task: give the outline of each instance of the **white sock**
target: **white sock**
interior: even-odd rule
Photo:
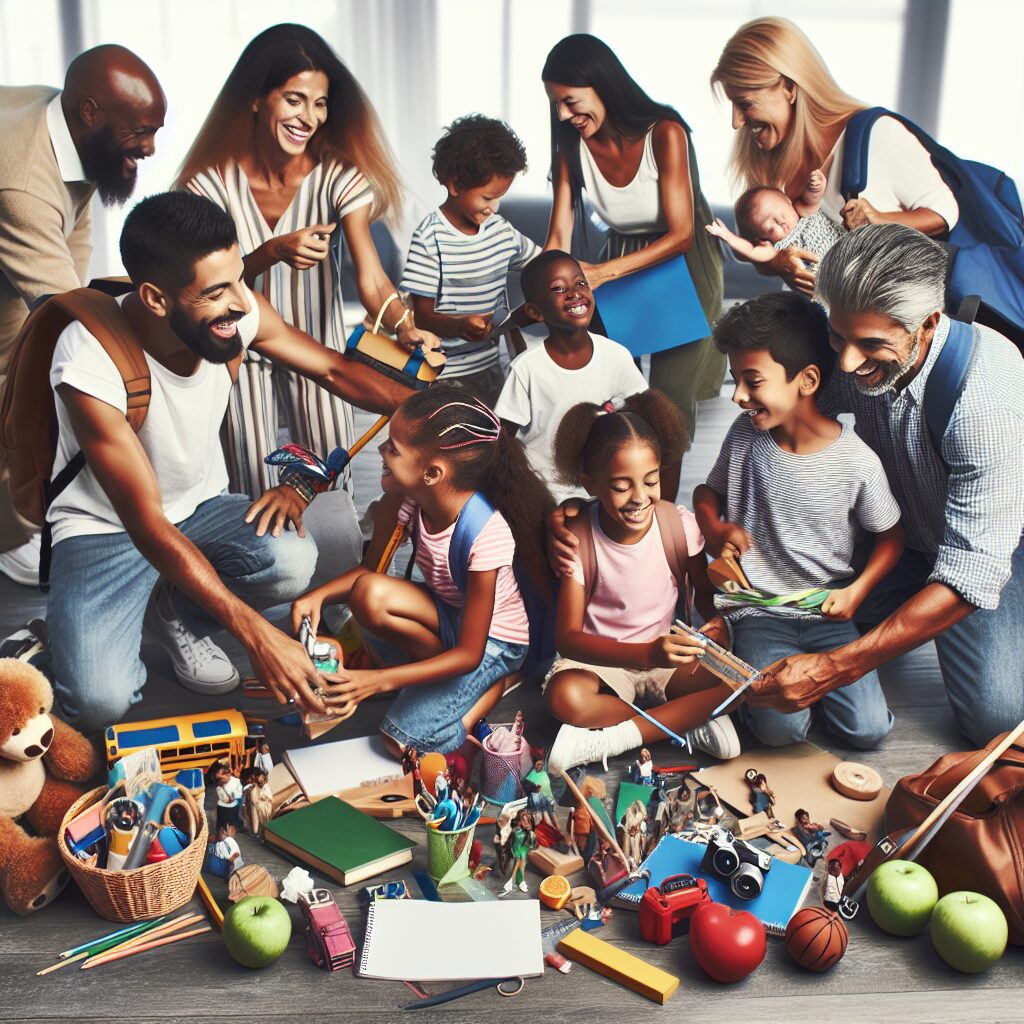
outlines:
[[[617,725],[601,729],[607,743],[606,754],[610,757],[636,749],[643,745],[643,739],[638,727],[632,720],[628,719]]]

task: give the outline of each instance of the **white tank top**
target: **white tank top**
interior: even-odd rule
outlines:
[[[589,199],[599,215],[610,228],[621,234],[645,234],[668,230],[661,208],[658,187],[659,171],[654,157],[653,128],[646,134],[640,165],[632,181],[622,187],[613,186],[603,176],[583,139],[579,139],[582,176]]]

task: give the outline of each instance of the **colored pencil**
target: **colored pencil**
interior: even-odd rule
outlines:
[[[199,928],[177,934],[170,935],[126,949],[112,951],[99,958],[93,958],[87,963],[83,965],[82,969],[88,969],[121,959],[168,944],[174,943],[191,937],[212,931],[208,924]]]
[[[155,921],[143,923],[135,926],[129,934],[115,935],[102,940],[95,940],[84,950],[53,965],[37,973],[37,977],[48,974],[60,968],[107,951],[121,944],[128,939],[145,935],[154,930],[161,919]]]
[[[224,917],[223,912],[217,903],[205,881],[201,875],[197,878],[197,891],[211,919],[212,924],[220,931],[222,928]]]
[[[92,954],[81,967],[87,967],[93,960],[124,949],[131,948],[164,936],[195,924],[203,920],[203,914],[185,914],[156,929],[130,938],[123,942]]]
[[[151,921],[135,923],[105,935],[100,936],[82,943],[58,954],[59,959],[63,959],[76,954],[98,943],[121,937],[158,924],[165,919],[161,916]]]

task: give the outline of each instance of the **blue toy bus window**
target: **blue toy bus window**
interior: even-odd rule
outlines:
[[[230,735],[231,731],[231,723],[226,719],[217,719],[204,722],[193,723],[192,730],[196,739],[207,739],[222,736]]]

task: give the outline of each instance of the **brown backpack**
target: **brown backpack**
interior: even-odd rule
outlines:
[[[677,584],[679,593],[679,605],[685,622],[690,623],[690,591],[686,569],[688,547],[685,534],[677,507],[673,502],[662,499],[655,504],[655,512],[666,559]],[[583,506],[579,515],[568,522],[579,541],[579,555],[584,577],[584,607],[589,603],[596,585],[597,569],[596,551],[593,539],[591,517],[592,502]]]
[[[923,851],[917,860],[934,875],[941,894],[963,890],[983,893],[999,904],[1007,917],[1010,943],[1024,945],[1024,745],[1019,740],[990,769]],[[892,831],[919,825],[937,805],[1007,733],[992,740],[985,749],[942,756],[925,772],[902,778],[892,791],[885,811],[887,828]]]

